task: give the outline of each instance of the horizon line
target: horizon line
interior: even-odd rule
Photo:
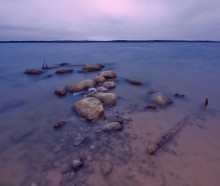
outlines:
[[[0,43],[100,43],[98,42],[102,43],[121,42],[211,42],[216,43],[220,42],[220,40],[8,40],[6,41],[0,41]]]

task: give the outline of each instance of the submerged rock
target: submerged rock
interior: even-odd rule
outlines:
[[[55,129],[59,129],[63,127],[67,122],[62,120],[63,121],[60,121],[53,126]]]
[[[173,96],[179,98],[184,98],[185,96],[186,95],[182,94],[177,93]]]
[[[99,73],[99,76],[102,76],[106,78],[107,79],[111,79],[116,78],[116,73],[112,71],[103,71]]]
[[[73,69],[69,68],[61,68],[55,71],[57,72],[54,73],[59,74],[72,73],[73,71]]]
[[[173,103],[173,101],[165,95],[163,93],[159,92],[151,92],[149,93],[148,93],[150,101],[156,105],[161,106],[166,106]]]
[[[121,123],[117,122],[110,122],[112,123],[108,123],[104,125],[103,124],[102,131],[108,132],[109,131],[115,131],[119,130],[119,131],[123,129],[123,127]]]
[[[82,169],[83,163],[81,159],[80,159],[76,159],[72,161],[72,166],[75,171],[78,171],[81,167]]]
[[[155,112],[156,108],[156,105],[151,103],[149,104],[145,107],[145,108],[149,110],[153,110],[152,111],[154,110]]]
[[[72,65],[69,63],[63,62],[58,64],[60,65],[58,66],[62,67],[66,67],[67,65],[67,67]]]
[[[101,167],[102,173],[103,175],[107,175],[108,174],[112,171],[113,167],[113,164],[109,161],[105,161],[103,162],[102,163]]]
[[[39,75],[39,74],[43,73],[43,71],[38,69],[26,69],[25,73],[31,75]]]
[[[89,93],[88,96],[90,97],[94,97],[100,100],[104,105],[108,105],[111,106],[116,104],[116,98],[115,94],[111,93],[98,92],[96,93]]]
[[[103,85],[103,87],[107,89],[111,89],[115,88],[115,82],[111,81],[107,81],[109,82],[105,82]]]
[[[129,84],[136,85],[142,85],[142,82],[138,81],[139,80],[134,80],[126,79],[126,80]]]
[[[71,84],[67,85],[67,87],[68,91],[73,92],[79,92],[83,90],[86,90],[92,87],[95,87],[96,84],[94,80],[93,80],[87,79],[89,80],[84,80],[74,84]]]
[[[101,65],[97,64],[85,64],[84,66],[83,64],[82,70],[84,70],[88,72],[98,71],[101,70]]]
[[[102,83],[106,80],[105,77],[101,76],[98,76],[93,79],[97,84]]]
[[[89,97],[85,98],[76,102],[74,106],[75,111],[81,116],[87,119],[88,120],[92,120],[97,119],[103,115],[104,114],[104,110],[102,102],[98,99],[94,97]]]
[[[74,140],[74,145],[77,146],[78,146],[84,142],[85,138],[85,137],[80,134],[78,134]]]
[[[57,88],[55,91],[55,94],[62,97],[63,96],[65,96],[67,92],[65,88],[59,87],[61,88]]]

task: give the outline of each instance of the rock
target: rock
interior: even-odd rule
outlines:
[[[86,79],[88,80],[84,80],[74,84],[71,84],[67,85],[67,87],[68,91],[73,92],[79,92],[83,90],[86,90],[92,87],[95,87],[96,84],[94,80]]]
[[[101,65],[97,64],[85,64],[84,66],[83,64],[82,70],[84,70],[88,72],[98,71],[101,70]]]
[[[103,87],[107,89],[111,89],[115,88],[115,83],[112,81],[107,81],[109,82],[105,82],[103,85]]]
[[[55,129],[59,129],[64,126],[67,122],[65,121],[60,121],[53,126]]]
[[[105,77],[101,76],[98,76],[93,79],[97,84],[102,83],[106,80]]]
[[[85,137],[79,134],[78,134],[76,138],[74,140],[74,145],[77,146],[78,146],[84,142],[85,138]]]
[[[178,98],[184,98],[186,96],[183,94],[176,93],[174,96]]]
[[[100,87],[96,90],[99,92],[107,92],[109,90],[104,87]]]
[[[31,75],[38,75],[44,72],[42,70],[34,69],[26,69],[25,73]]]
[[[106,131],[115,131],[119,130],[119,131],[123,129],[123,127],[121,123],[117,122],[110,122],[112,123],[108,123],[104,125],[103,124],[102,131],[108,132]]]
[[[104,110],[102,102],[98,99],[94,97],[89,97],[85,98],[76,102],[74,106],[75,111],[81,116],[87,119],[88,120],[92,120],[97,119],[103,115],[104,114]]]
[[[62,62],[64,63],[60,63],[59,66],[62,67],[71,66],[71,64],[70,63]]]
[[[93,155],[92,154],[88,154],[86,157],[87,160],[89,161],[93,161],[94,159]]]
[[[134,80],[126,79],[127,82],[133,85],[142,85],[142,82],[138,81],[139,80]]]
[[[83,163],[81,159],[76,159],[72,161],[72,166],[75,171],[78,171],[83,165]]]
[[[116,104],[116,98],[115,94],[111,93],[98,92],[96,93],[89,93],[88,96],[97,98],[98,99],[105,105],[107,105],[111,106]]]
[[[172,103],[173,103],[173,101],[162,93],[160,92],[151,92],[149,93],[148,93],[150,101],[156,105],[161,106],[166,106]]]
[[[93,150],[97,147],[95,145],[91,145],[90,148],[90,150]]]
[[[113,168],[113,164],[109,161],[105,161],[101,163],[103,164],[101,166],[102,172],[102,174],[105,175],[109,174],[112,170]]]
[[[79,70],[76,72],[81,73],[87,73],[87,71],[83,70]]]
[[[72,73],[73,71],[73,69],[69,68],[61,68],[55,71],[57,72],[54,73],[59,74]]]
[[[88,89],[88,92],[97,92],[97,89],[92,87]]]
[[[99,73],[99,76],[103,76],[104,78],[109,79],[116,78],[116,73],[111,71],[103,71]]]
[[[57,88],[55,91],[55,94],[62,97],[63,96],[65,96],[67,92],[65,88],[59,87],[61,88]]]
[[[156,105],[152,104],[150,104],[145,107],[145,108],[149,110],[156,110]]]

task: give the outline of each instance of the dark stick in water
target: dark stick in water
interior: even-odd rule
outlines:
[[[162,146],[167,142],[173,138],[176,134],[177,133],[186,125],[189,120],[189,116],[184,117],[182,120],[181,120],[173,127],[160,138],[156,141],[147,147],[148,152],[152,155]]]
[[[204,104],[206,108],[208,105],[208,97],[205,97],[205,103]]]

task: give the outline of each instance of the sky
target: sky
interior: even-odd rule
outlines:
[[[182,1],[174,0],[0,0],[0,40],[6,41],[7,40],[216,40],[220,41],[220,0],[186,0]]]

